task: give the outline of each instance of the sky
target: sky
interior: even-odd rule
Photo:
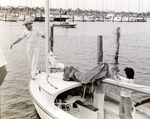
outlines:
[[[92,9],[93,10],[98,10],[102,11],[110,10],[118,12],[124,11],[127,12],[145,12],[150,11],[150,0],[50,0],[50,7],[55,8],[62,8],[66,9],[70,8],[74,9],[79,8],[86,10]],[[46,0],[0,0],[0,5],[3,6],[9,5],[16,6],[26,6],[33,7],[40,6],[40,7],[44,6],[44,1]]]

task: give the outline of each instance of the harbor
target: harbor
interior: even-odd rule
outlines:
[[[113,119],[111,118],[119,119],[118,105],[120,89],[121,87],[133,90],[132,97],[133,104],[137,105],[135,113],[135,119],[149,119],[150,116],[149,111],[150,107],[149,98],[150,91],[149,87],[150,83],[149,78],[150,78],[149,73],[150,69],[149,64],[150,55],[149,57],[150,49],[149,42],[150,34],[149,36],[150,28],[149,30],[150,20],[146,17],[146,21],[126,22],[119,21],[103,22],[88,21],[76,22],[70,18],[69,24],[74,24],[78,26],[72,28],[60,27],[64,22],[56,22],[59,26],[54,26],[55,22],[50,18],[48,10],[48,4],[46,6],[45,18],[41,21],[46,21],[44,22],[32,20],[33,26],[39,29],[45,34],[46,38],[44,39],[40,38],[40,52],[37,70],[41,71],[35,76],[35,80],[31,79],[30,68],[26,53],[26,45],[27,39],[22,40],[19,44],[10,49],[10,45],[18,38],[25,28],[23,24],[24,20],[18,20],[14,22],[3,22],[7,20],[0,21],[1,30],[0,31],[0,47],[8,63],[7,68],[8,73],[1,87],[1,119],[41,119],[39,118],[46,119],[57,118],[61,119],[65,118],[72,119],[79,119],[92,118],[97,119],[103,115],[100,111],[104,111],[104,119]],[[91,72],[91,69],[98,66],[103,63],[111,69],[117,64],[120,70],[120,74],[123,74],[124,67],[132,67],[135,71],[135,76],[134,78],[135,84],[132,85],[116,82],[109,77],[102,81],[105,87],[106,93],[100,93],[101,97],[99,97],[98,105],[93,105],[93,102],[96,98],[94,93],[92,98],[86,91],[86,84],[80,84],[79,82],[65,81],[64,75],[62,71],[65,73],[65,69],[57,73],[58,68],[49,66],[49,62],[48,54],[51,49],[58,59],[58,61],[69,67],[74,67],[78,70],[86,74],[86,72]],[[116,38],[120,41],[118,49],[118,55],[116,59]],[[104,55],[99,59],[97,55]],[[69,96],[71,96],[73,100],[69,101]],[[76,91],[80,95],[74,95]],[[47,4],[48,0],[44,0]],[[117,31],[118,27],[121,31]],[[103,108],[103,100],[105,104]],[[103,98],[105,94],[105,101]],[[87,111],[89,115],[87,117]]]
[[[94,22],[78,22],[78,26],[74,29],[54,28],[54,47],[55,47],[54,51],[55,55],[60,59],[58,60],[66,65],[73,66],[77,68],[81,71],[85,72],[96,66],[97,56],[97,35],[103,35],[104,45],[104,61],[112,65],[114,58],[115,46],[115,42],[116,38],[113,32],[119,25],[121,28],[120,47],[119,66],[122,71],[126,66],[132,66],[135,70],[135,83],[149,86],[149,73],[150,69],[149,64],[149,53],[150,49],[149,42],[149,28],[150,22],[142,23],[137,22],[128,24],[129,23],[113,22]],[[26,53],[26,39],[17,45],[11,51],[9,48],[10,44],[17,39],[17,38],[25,28],[22,24],[24,22],[6,22],[0,21],[0,25],[2,29],[0,30],[1,38],[1,42],[0,46],[8,62],[7,68],[9,72],[1,88],[2,105],[1,106],[2,108],[1,113],[2,119],[18,118],[22,118],[26,119],[31,118],[38,118],[28,90],[28,81],[30,78],[30,69],[27,58]],[[45,72],[45,56],[44,52],[45,48],[45,40],[41,39],[41,49],[39,58],[38,69]],[[36,22],[32,25],[40,29],[44,34],[44,22]],[[134,100],[146,98],[147,95],[134,93]],[[87,29],[86,31],[83,29]]]
[[[67,20],[75,22],[75,21],[82,22],[147,22],[147,18],[149,18],[150,16],[150,14],[147,10],[145,13],[144,8],[145,5],[149,5],[149,1],[145,2],[141,2],[141,0],[139,0],[135,6],[133,7],[135,8],[133,12],[131,9],[132,9],[131,3],[134,4],[129,0],[126,4],[128,3],[127,7],[123,5],[123,0],[121,0],[117,3],[115,5],[110,2],[102,0],[99,2],[96,0],[96,4],[95,9],[89,9],[87,8],[88,2],[85,0],[84,2],[74,1],[74,7],[69,7],[69,4],[67,0],[66,0],[65,5],[65,7],[61,7],[61,2],[57,0],[56,3],[57,3],[56,7],[51,7],[53,6],[51,2],[53,2],[54,1],[50,1],[51,6],[50,6],[49,10],[51,11],[49,15],[50,19],[50,21],[59,21],[64,22]],[[14,2],[10,0],[9,5],[5,6],[0,5],[0,20],[5,21],[14,21],[12,22],[23,21],[29,19],[33,20],[34,21],[38,21],[42,22],[45,21],[45,11],[44,6],[39,6],[33,7],[33,1],[31,0],[30,1],[26,0],[26,6],[13,6],[12,3]],[[125,9],[122,7],[126,7],[126,10],[122,10]],[[107,7],[109,6],[110,8],[108,9]],[[59,3],[59,7],[58,5]],[[80,3],[80,7],[79,5]],[[113,4],[113,8],[112,6]],[[76,9],[75,7],[76,5]]]
[[[64,21],[64,22],[68,19],[69,21],[76,22],[147,22],[147,18],[149,17],[149,13],[143,13],[131,12],[133,13],[126,12],[102,11],[84,11],[79,9],[75,10],[65,9],[56,9],[52,8],[49,10],[53,11],[50,13],[50,21],[60,21],[60,22]],[[0,16],[0,20],[5,21],[10,21],[14,22],[28,20],[26,19],[30,19],[33,21],[38,21],[42,22],[45,21],[45,12],[43,7],[29,8],[31,7],[19,7],[21,8],[14,7],[8,6],[10,7],[1,7]]]

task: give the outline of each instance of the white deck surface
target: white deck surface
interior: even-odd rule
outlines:
[[[41,76],[41,78],[39,82],[40,87],[41,87],[50,94],[53,95],[55,95],[60,94],[60,93],[73,88],[73,87],[77,87],[82,85],[78,82],[72,81],[64,81],[63,78],[63,74],[62,72],[60,73],[52,73],[49,75],[48,82],[47,80],[43,80],[41,79],[46,79],[46,75]]]
[[[118,116],[119,112],[119,104],[116,102],[109,100],[105,101],[105,102],[104,106],[105,110],[109,111],[109,112],[114,114],[114,115]],[[150,119],[150,117],[143,114],[138,111],[136,111],[135,116],[135,118],[133,119]],[[149,113],[150,113],[150,112],[149,111]]]

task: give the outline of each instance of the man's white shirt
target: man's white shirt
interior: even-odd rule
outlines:
[[[43,34],[37,29],[33,27],[31,31],[27,30],[27,29],[23,31],[22,35],[19,37],[22,38],[22,39],[26,37],[28,41],[27,42],[27,48],[38,48],[39,46],[39,37],[38,39],[39,35],[41,37]]]

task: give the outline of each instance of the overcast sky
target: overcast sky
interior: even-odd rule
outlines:
[[[50,0],[50,6],[53,8],[63,8],[67,9],[70,8],[74,9],[79,8],[89,10],[89,9],[98,10],[107,10],[120,11],[124,11],[129,12],[127,11],[136,12],[145,12],[150,11],[150,0]],[[46,0],[0,0],[0,4],[3,6],[9,5],[16,6],[27,6],[31,7],[40,6],[44,6],[44,1]]]

